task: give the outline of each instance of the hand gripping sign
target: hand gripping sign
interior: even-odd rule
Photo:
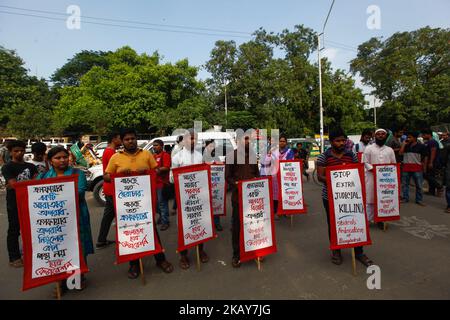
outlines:
[[[154,172],[148,172],[143,175],[132,173],[132,175],[116,174],[111,176],[113,183],[114,205],[116,213],[116,226],[117,230],[116,237],[116,249],[117,263],[122,263],[132,260],[136,260],[149,255],[153,255],[163,251],[156,233],[155,226],[155,216],[157,200],[156,187],[156,177]]]
[[[211,177],[210,166],[206,164],[197,164],[173,169],[174,181],[177,205],[179,210],[178,219],[178,252],[182,251],[208,241],[216,237],[215,229],[213,225],[213,217],[211,187]]]
[[[285,215],[307,213],[307,208],[304,200],[303,191],[302,175],[303,171],[303,162],[300,160],[281,160],[279,163],[278,182],[279,186],[280,201],[278,203],[278,215]]]
[[[352,164],[348,165],[343,165],[327,167],[326,172],[328,191],[328,196],[330,217],[331,241],[330,247],[332,250],[344,248],[349,248],[371,244],[365,206],[366,204],[365,195],[364,168],[364,164]]]
[[[63,280],[71,276],[73,272],[86,273],[88,270],[81,249],[79,225],[78,180],[78,175],[67,176],[21,182],[15,184],[18,211],[23,245],[24,264],[23,291],[42,285]]]
[[[226,216],[226,193],[227,187],[225,177],[225,164],[210,164],[211,172],[211,184],[212,202],[213,212],[214,216]]]
[[[272,195],[272,184],[271,177],[266,177],[240,181],[238,183],[239,198],[240,218],[240,261],[243,262],[259,258],[276,252],[273,208]]]
[[[400,164],[373,164],[374,188],[374,218],[375,222],[380,222],[398,220],[400,219]]]

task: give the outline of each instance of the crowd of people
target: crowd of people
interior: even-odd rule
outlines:
[[[440,137],[427,128],[420,132],[396,130],[391,131],[380,128],[374,131],[368,129],[363,131],[359,143],[353,144],[342,129],[333,130],[329,135],[331,146],[317,158],[317,170],[318,180],[323,182],[322,197],[328,224],[328,234],[330,238],[330,216],[326,177],[326,168],[330,166],[354,163],[364,163],[365,171],[367,205],[366,209],[368,220],[372,222],[374,213],[373,180],[372,170],[374,164],[401,163],[402,202],[408,202],[411,177],[415,184],[415,203],[424,207],[423,192],[423,180],[427,180],[429,185],[428,194],[441,197],[446,186],[447,213],[450,213],[450,141],[447,132]],[[159,230],[155,228],[156,235],[160,242],[158,231],[165,231],[170,227],[169,216],[169,201],[174,192],[172,169],[202,163],[217,163],[221,160],[215,156],[215,144],[213,140],[207,141],[203,155],[197,148],[197,133],[190,129],[185,135],[178,138],[175,147],[171,150],[166,149],[162,140],[154,140],[152,153],[137,147],[137,132],[133,129],[125,129],[118,132],[112,132],[108,137],[108,145],[104,152],[102,162],[104,173],[104,191],[106,203],[95,248],[102,249],[116,243],[108,238],[108,234],[115,216],[111,175],[117,173],[132,174],[133,172],[142,173],[154,170],[157,176],[157,205]],[[78,194],[80,206],[80,215],[79,226],[82,252],[86,260],[88,255],[94,253],[88,206],[85,197],[87,184],[84,172],[74,166],[82,161],[78,152],[82,146],[69,150],[61,146],[55,146],[48,151],[44,143],[35,143],[32,147],[33,159],[29,162],[24,161],[26,144],[22,141],[16,140],[8,143],[8,157],[2,167],[1,171],[7,182],[7,193],[6,198],[8,221],[7,248],[11,267],[23,267],[22,255],[19,245],[20,228],[14,184],[21,181],[78,174]],[[240,266],[240,221],[237,182],[264,176],[272,176],[274,219],[279,220],[277,212],[279,196],[278,173],[278,161],[299,159],[303,160],[304,175],[309,179],[308,167],[309,153],[300,142],[295,148],[289,148],[286,135],[280,135],[278,141],[270,141],[266,154],[261,157],[258,166],[256,154],[250,143],[250,137],[245,136],[238,138],[236,150],[226,155],[226,181],[231,191],[232,213],[231,218],[232,240],[232,266],[236,268]],[[175,269],[162,252],[154,256],[157,266],[166,273],[170,273]],[[363,246],[355,248],[356,258],[367,267],[374,263],[363,251]],[[130,261],[128,273],[130,279],[139,278],[139,260]],[[179,267],[187,270],[190,266],[188,250],[180,252]],[[340,250],[332,250],[331,255],[331,263],[342,264],[342,256]],[[209,258],[202,243],[199,247],[200,261],[207,264]],[[214,222],[216,230],[223,231],[219,217],[215,217]]]

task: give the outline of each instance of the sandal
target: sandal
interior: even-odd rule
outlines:
[[[165,260],[161,262],[157,262],[157,266],[166,273],[171,273],[174,269],[171,263],[170,263],[166,260]]]
[[[180,268],[185,270],[190,268],[190,264],[189,260],[187,256],[182,256],[179,262],[179,264]]]
[[[9,262],[9,264],[10,266],[16,268],[22,268],[24,266],[22,258],[20,258],[15,260],[11,262]]]
[[[205,251],[201,250],[200,253],[200,259],[202,263],[207,263],[209,260],[209,258]]]
[[[233,257],[232,260],[232,267],[235,268],[239,268],[241,265],[240,260],[239,262],[239,258],[235,257]]]
[[[363,254],[358,256],[355,258],[367,267],[371,266],[372,264],[373,266],[373,261],[368,258],[365,254]]]
[[[333,264],[340,265],[342,264],[343,260],[341,253],[339,250],[333,250],[332,253],[331,260]]]
[[[137,266],[130,266],[129,270],[128,271],[128,278],[131,279],[135,279],[139,277],[139,270]]]

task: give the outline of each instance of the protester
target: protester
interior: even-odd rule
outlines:
[[[153,141],[153,148],[155,160],[156,160],[158,165],[156,169],[157,178],[156,179],[156,183],[157,197],[158,201],[157,210],[160,216],[162,226],[161,224],[160,230],[164,231],[168,229],[170,225],[169,220],[169,210],[168,199],[163,192],[165,187],[168,187],[169,183],[169,174],[171,166],[171,155],[164,151],[164,144],[162,140],[156,139],[158,140]]]
[[[118,152],[112,156],[106,169],[104,176],[104,181],[112,183],[111,174],[120,173],[130,175],[135,172],[139,174],[142,174],[157,167],[157,163],[152,155],[149,151],[138,148],[137,143],[137,132],[133,129],[122,129],[120,135],[124,149],[124,150]],[[158,267],[166,273],[170,273],[173,271],[173,267],[166,259],[164,253],[159,253],[154,256]],[[135,279],[139,277],[139,260],[131,260],[128,272],[128,277],[131,279]],[[155,228],[156,236],[161,244],[157,229]]]
[[[319,155],[317,162],[317,168],[318,178],[323,184],[322,193],[323,205],[324,205],[327,217],[329,240],[331,237],[330,214],[329,209],[330,211],[328,196],[328,189],[326,177],[326,168],[332,166],[349,164],[354,163],[358,163],[358,158],[353,152],[344,150],[347,138],[343,130],[338,128],[330,132],[329,136],[331,144],[331,148]],[[355,248],[356,259],[366,266],[372,265],[373,263],[363,252],[363,247],[361,246]],[[332,263],[339,265],[342,264],[343,258],[342,260],[341,250],[332,250],[332,254],[331,259]]]
[[[217,157],[215,153],[216,149],[215,141],[212,139],[205,141],[205,149],[203,153],[203,162],[209,164],[219,163],[220,161],[219,157]],[[216,215],[214,215],[214,221],[215,227],[217,231],[223,231],[223,228],[220,222],[220,216]]]
[[[443,133],[441,144],[442,143],[444,148],[442,151],[442,160],[444,168],[444,171],[443,184],[446,188],[445,193],[446,197],[447,207],[445,212],[450,214],[450,142],[449,135],[448,131]]]
[[[402,157],[400,156],[399,151],[400,151],[402,142],[401,143],[401,138],[403,134],[403,131],[404,130],[396,128],[398,129],[393,129],[393,136],[389,143],[386,143],[387,146],[392,148],[395,154],[396,160],[397,163],[401,163]]]
[[[361,135],[360,141],[359,143],[354,145],[353,150],[353,151],[358,157],[359,162],[362,162],[362,154],[363,156],[365,150],[369,145],[373,136],[373,131],[370,129],[364,129]]]
[[[258,166],[256,162],[256,155],[250,145],[250,138],[247,136],[238,137],[238,145],[237,149],[231,152],[226,155],[226,180],[232,191],[232,195],[231,199],[232,203],[232,246],[233,250],[232,261],[232,267],[236,268],[240,267],[240,223],[238,188],[237,185],[239,181],[259,177],[259,173]]]
[[[10,141],[11,140],[6,140],[2,146],[0,146],[0,167],[9,162],[11,159],[10,153],[8,149],[8,144]]]
[[[113,196],[113,187],[112,183],[104,181],[103,184],[103,190],[105,197],[106,202],[105,204],[103,216],[101,223],[98,237],[96,247],[98,249],[102,249],[107,247],[116,242],[112,240],[107,240],[107,236],[109,232],[112,222],[115,217],[114,205]],[[119,132],[113,130],[108,136],[107,140],[108,144],[103,153],[102,160],[103,174],[105,174],[108,165],[111,158],[116,152],[116,151],[122,144]]]
[[[8,150],[11,158],[1,169],[2,174],[6,181],[7,185],[6,203],[8,219],[7,244],[7,248],[9,257],[9,265],[16,268],[19,268],[23,266],[23,262],[19,244],[20,228],[18,212],[16,200],[16,193],[14,189],[14,184],[17,182],[29,180],[33,179],[38,174],[36,167],[32,164],[24,161],[24,157],[26,146],[25,142],[18,140],[8,141]]]
[[[429,186],[428,195],[436,196],[442,194],[443,191],[441,183],[437,178],[437,172],[441,169],[439,140],[437,141],[433,138],[433,134],[432,130],[427,128],[427,129],[422,130],[422,136],[425,142],[425,145],[427,149],[428,155],[426,166],[426,171],[425,178],[428,182]]]
[[[172,169],[192,165],[197,164],[201,164],[203,158],[201,152],[196,150],[197,140],[197,134],[192,128],[184,135],[183,140],[184,147],[172,158]],[[185,270],[190,267],[190,263],[187,249],[180,252],[181,257],[179,263],[180,267]],[[204,243],[199,244],[199,249],[200,259],[203,264],[209,261],[209,257],[204,250]],[[171,170],[171,179],[173,182],[173,174]]]
[[[85,193],[87,189],[87,181],[83,171],[69,166],[69,152],[62,146],[56,146],[48,151],[48,155],[47,156],[51,166],[50,170],[39,175],[37,179],[44,179],[64,176],[68,176],[76,174],[78,175],[78,181],[77,188],[79,208],[79,229],[81,248],[82,253],[87,264],[87,256],[94,253],[90,222],[90,216],[87,203],[85,199]],[[81,282],[81,289],[86,288],[86,278],[82,275]],[[67,291],[66,281],[63,281],[61,287],[63,292]]]
[[[31,150],[31,151],[33,155],[33,159],[29,162],[35,165],[37,169],[38,173],[45,173],[49,168],[46,158],[46,156],[47,146],[42,142],[37,142],[32,145]]]
[[[414,179],[416,190],[415,202],[421,206],[426,206],[423,202],[423,194],[422,190],[423,184],[423,174],[426,170],[427,160],[427,149],[425,145],[417,142],[419,134],[418,132],[409,132],[407,135],[407,139],[403,143],[399,154],[403,156],[402,167],[402,203],[406,203],[409,202],[409,183],[411,178]]]
[[[307,181],[309,181],[310,177],[309,173],[307,171],[309,167],[308,161],[309,157],[309,153],[308,150],[303,148],[303,144],[300,142],[295,146],[297,147],[295,157],[294,155],[294,159],[299,159],[303,161],[303,175],[305,175],[307,177]]]
[[[373,222],[374,218],[374,185],[373,164],[389,164],[396,163],[395,154],[392,148],[385,145],[387,137],[387,131],[384,129],[377,129],[375,132],[375,143],[369,146],[365,149],[363,159],[364,159],[365,169],[366,198],[366,204],[368,220]],[[384,227],[383,223],[379,223],[378,225],[379,229]]]

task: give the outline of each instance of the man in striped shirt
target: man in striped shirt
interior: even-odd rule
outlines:
[[[330,239],[330,219],[328,195],[326,176],[326,167],[355,163],[358,163],[358,159],[355,153],[345,149],[347,138],[343,130],[340,128],[330,132],[329,138],[331,143],[331,148],[330,148],[319,156],[317,162],[317,172],[319,181],[323,182],[322,195],[323,203],[327,214],[328,234]],[[366,266],[372,265],[373,263],[363,252],[363,246],[355,247],[355,254],[357,259]],[[332,254],[331,259],[332,263],[339,265],[342,264],[342,259],[341,250],[332,250]]]

